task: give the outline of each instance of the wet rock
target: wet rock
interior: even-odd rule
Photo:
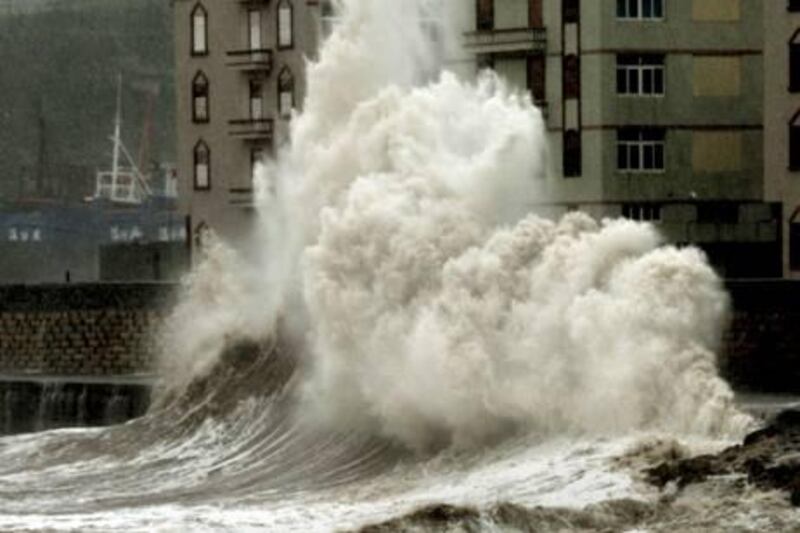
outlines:
[[[703,455],[687,459],[677,459],[665,461],[653,468],[645,470],[646,479],[655,486],[662,487],[671,482],[676,483],[680,489],[690,484],[702,482],[710,476],[728,474],[743,474],[752,485],[765,490],[787,490],[791,503],[796,506],[800,506],[800,410],[788,410],[782,412],[770,423],[765,427],[747,435],[741,445],[732,446],[715,455]]]

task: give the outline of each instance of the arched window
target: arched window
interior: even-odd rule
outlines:
[[[198,71],[192,82],[192,114],[193,122],[198,123],[205,123],[209,121],[209,83],[208,79],[202,71]]]
[[[789,44],[789,91],[795,93],[800,91],[800,28],[794,34]]]
[[[210,150],[207,144],[202,139],[194,146],[194,190],[210,190],[211,186],[210,161]]]
[[[288,66],[284,66],[278,77],[278,101],[279,115],[283,118],[290,118],[295,105],[294,86],[294,78],[292,73]]]
[[[208,53],[208,15],[206,10],[200,3],[196,4],[191,13],[191,21],[192,55],[204,55]]]
[[[291,48],[293,45],[293,7],[290,0],[281,0],[278,6],[278,48],[281,49]]]
[[[789,124],[789,169],[792,171],[800,171],[800,111],[798,111],[792,118]]]

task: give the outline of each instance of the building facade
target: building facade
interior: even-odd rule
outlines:
[[[800,269],[797,223],[798,187],[794,167],[800,157],[789,145],[800,142],[797,94],[787,73],[800,56],[795,0],[467,0],[457,15],[461,45],[449,67],[468,77],[490,67],[530,96],[543,111],[548,131],[553,192],[538,208],[556,213],[579,209],[598,217],[620,216],[657,223],[670,242],[701,245],[720,272],[729,277],[786,277]],[[190,214],[195,238],[209,226],[230,240],[247,233],[252,214],[252,162],[285,139],[289,109],[302,103],[304,89],[303,56],[313,56],[320,41],[324,19],[331,15],[328,3],[296,0],[175,0],[179,151],[178,162],[183,210]]]
[[[765,25],[764,2],[758,0],[478,0],[469,4],[474,16],[465,19],[465,47],[475,55],[477,67],[490,66],[522,90],[528,90],[545,115],[550,139],[554,210],[582,209],[598,217],[619,216],[655,222],[671,242],[701,245],[721,272],[730,277],[770,277],[784,274],[782,217],[786,208],[783,194],[765,194],[767,170],[763,149],[772,142],[765,134]],[[785,62],[775,67],[786,70]]]
[[[765,159],[765,195],[771,201],[782,202],[784,207],[782,230],[784,242],[784,271],[787,277],[800,278],[800,0],[764,2],[765,16],[764,73],[765,121],[764,149]]]
[[[177,159],[181,203],[180,210],[190,216],[193,242],[198,243],[211,230],[233,244],[251,232],[253,220],[253,174],[256,162],[274,153],[275,148],[286,139],[291,112],[302,103],[305,92],[304,60],[313,56],[319,44],[326,3],[312,0],[174,0],[178,154]]]

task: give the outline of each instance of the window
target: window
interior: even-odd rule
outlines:
[[[169,228],[166,226],[161,226],[158,233],[159,237],[159,241],[164,242],[166,242],[170,240]]]
[[[792,171],[800,171],[800,111],[798,111],[791,120],[789,126],[789,169]]]
[[[619,129],[617,133],[617,167],[619,171],[632,172],[662,172],[665,168],[664,156],[665,130],[660,128],[627,127]]]
[[[657,19],[663,19],[664,13],[664,0],[617,0],[617,18],[622,19]]]
[[[208,46],[207,37],[208,33],[207,22],[208,18],[206,9],[201,4],[197,4],[191,12],[191,25],[192,47],[191,49],[192,55],[206,55],[208,52]]]
[[[800,271],[800,216],[796,213],[790,223],[789,230],[789,256],[790,270],[795,271]]]
[[[578,23],[580,18],[580,4],[579,0],[562,0],[562,6],[563,14],[562,12],[563,22],[568,23]]]
[[[640,221],[661,222],[661,205],[655,204],[623,204],[622,209],[622,214],[624,218]]]
[[[263,85],[261,81],[256,79],[251,79],[249,83],[249,109],[250,119],[255,121],[262,119],[264,115],[263,110],[263,97],[262,95]]]
[[[257,176],[257,172],[259,165],[263,162],[265,154],[264,148],[260,147],[256,147],[251,149],[251,183],[255,183]]]
[[[476,20],[477,30],[482,31],[489,31],[494,29],[494,0],[476,0]]]
[[[38,228],[34,228],[32,232],[32,240],[36,242],[40,242],[42,239],[41,234],[41,230]]]
[[[622,95],[651,96],[664,96],[664,55],[652,54],[617,54],[617,94]]]
[[[324,39],[331,35],[338,20],[334,6],[331,0],[324,0],[321,4],[321,15],[320,19],[321,25],[321,34]]]
[[[546,100],[546,69],[545,56],[542,54],[532,55],[527,57],[527,86],[531,94],[533,101],[538,104],[543,104]]]
[[[294,78],[288,66],[282,69],[278,77],[278,103],[279,115],[283,118],[290,118],[295,104],[294,101]]]
[[[577,55],[572,54],[563,57],[563,94],[564,98],[580,98],[580,62]]]
[[[248,11],[249,41],[249,46],[250,50],[258,50],[262,49],[262,30],[261,11],[257,9],[251,9]]]
[[[575,130],[568,130],[564,132],[563,141],[563,171],[564,177],[579,177],[582,172],[582,150],[581,135],[579,131]]]
[[[202,139],[194,146],[194,188],[197,190],[210,190],[210,151],[208,146]]]
[[[293,8],[291,2],[288,0],[282,0],[278,5],[278,49],[292,48],[293,44]]]
[[[529,27],[534,28],[540,28],[544,26],[543,15],[543,5],[542,7],[543,0],[529,0],[528,5],[529,23]]]
[[[800,12],[800,0],[787,0],[787,10],[790,12]]]
[[[800,29],[795,32],[789,44],[789,63],[789,91],[795,93],[800,92]]]
[[[192,82],[192,118],[194,123],[205,123],[209,121],[209,86],[208,79],[202,71],[198,71]]]
[[[17,241],[19,240],[18,231],[16,227],[10,227],[8,231],[8,240],[11,241]]]

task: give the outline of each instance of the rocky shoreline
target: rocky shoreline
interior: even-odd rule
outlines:
[[[749,483],[763,490],[784,490],[793,506],[800,507],[800,410],[785,410],[780,413],[765,427],[747,435],[741,444],[729,447],[719,453],[702,455],[686,459],[671,459],[645,471],[647,481],[660,488],[664,488],[668,483],[675,483],[679,489],[691,484],[702,482],[713,476],[738,475],[746,476]]]

